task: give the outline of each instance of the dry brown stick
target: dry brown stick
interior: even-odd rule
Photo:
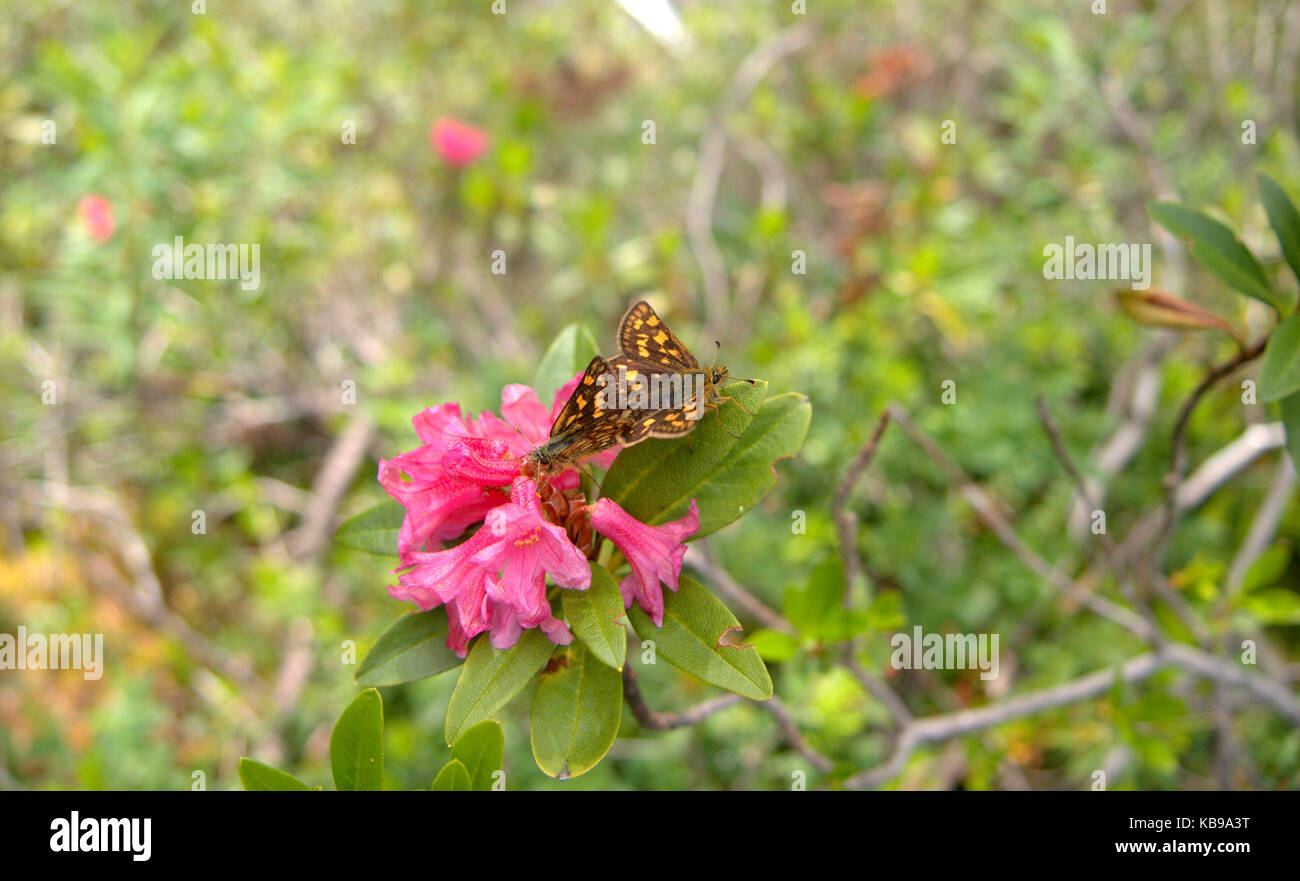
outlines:
[[[351,418],[346,426],[333,443],[313,481],[311,502],[302,524],[291,536],[289,546],[293,555],[302,559],[315,560],[327,543],[337,507],[363,462],[368,449],[375,436],[375,424],[366,414],[360,414]]]
[[[994,533],[998,538],[1025,566],[1051,584],[1066,597],[1149,641],[1153,636],[1151,626],[1138,614],[1103,597],[1078,590],[1075,582],[1026,545],[1019,537],[999,508],[929,436],[912,422],[906,411],[897,404],[892,404],[891,410],[901,429],[929,455],[961,489],[964,496],[976,514]]]
[[[1161,522],[1155,538],[1152,565],[1157,565],[1171,536],[1177,517],[1176,492],[1186,469],[1186,431],[1194,410],[1212,387],[1238,369],[1261,355],[1269,339],[1267,335],[1248,347],[1240,350],[1230,359],[1211,368],[1182,405],[1173,431],[1171,445],[1171,467],[1165,478],[1166,490]]]
[[[1052,417],[1044,398],[1040,394],[1036,400],[1038,416],[1058,460],[1074,483],[1077,496],[1094,512],[1097,504],[1091,496],[1086,480],[1075,464],[1066,447],[1059,429]],[[1134,588],[1120,562],[1117,546],[1109,532],[1103,529],[1099,536],[1102,544],[1105,559],[1113,574],[1124,597],[1149,624],[1154,642],[1162,642],[1165,638],[1150,608]]]
[[[688,197],[686,225],[690,244],[701,267],[707,327],[715,335],[724,323],[727,310],[727,279],[725,261],[713,236],[713,213],[725,157],[728,118],[742,106],[772,66],[786,56],[806,46],[812,40],[813,30],[809,25],[801,24],[787,28],[759,46],[744,59],[712,110],[711,122],[700,139],[698,168]]]
[[[220,678],[235,682],[247,693],[258,696],[266,694],[266,686],[249,667],[231,659],[205,636],[168,608],[164,601],[161,584],[154,569],[148,546],[114,496],[100,489],[33,482],[24,494],[28,501],[40,506],[65,508],[69,512],[89,517],[101,524],[112,540],[112,544],[127,573],[123,590],[114,592],[135,616],[165,633],[182,645],[194,660]]]
[[[662,731],[697,724],[716,712],[731,706],[742,700],[739,695],[729,694],[712,699],[680,712],[661,712],[653,710],[646,702],[639,688],[637,673],[626,663],[623,670],[623,688],[624,696],[634,717],[642,727],[652,730]]]
[[[766,701],[753,703],[765,709],[773,715],[787,743],[823,773],[829,772],[833,766],[833,762],[813,748],[803,736],[789,711],[778,698],[773,697]]]
[[[868,441],[858,451],[835,492],[832,502],[832,514],[838,534],[844,570],[845,590],[843,601],[846,606],[851,600],[851,590],[858,582],[861,572],[861,561],[857,551],[856,518],[847,507],[849,497],[858,480],[874,459],[879,443],[889,423],[891,416],[888,407],[882,414]]]
[[[854,486],[873,461],[880,442],[890,422],[891,414],[888,407],[882,414],[868,440],[858,451],[837,488],[832,501],[832,517],[836,527],[843,567],[844,589],[842,602],[846,607],[852,602],[852,592],[861,575],[862,561],[857,546],[857,518],[848,508],[848,502]],[[902,726],[912,719],[912,714],[900,697],[884,680],[863,667],[856,659],[858,642],[855,638],[844,646],[843,661],[848,669],[870,693],[886,707],[897,725]]]
[[[742,586],[714,561],[707,546],[701,547],[704,542],[695,542],[688,546],[685,564],[705,575],[710,585],[726,596],[766,627],[793,635],[795,631],[792,625],[768,605]]]
[[[1044,711],[1098,697],[1113,687],[1117,677],[1128,684],[1148,678],[1167,665],[1226,686],[1244,688],[1255,700],[1269,705],[1294,725],[1300,725],[1300,700],[1280,682],[1267,676],[1248,673],[1239,666],[1184,644],[1167,643],[1159,649],[1131,659],[1117,669],[1100,670],[1052,687],[1018,695],[974,709],[951,712],[919,719],[904,728],[890,757],[883,763],[847,778],[843,785],[852,788],[867,788],[880,785],[900,773],[911,754],[919,745],[940,742]]]

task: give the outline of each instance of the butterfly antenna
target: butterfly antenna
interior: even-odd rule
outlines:
[[[595,486],[597,490],[602,490],[602,486],[593,473],[584,465],[579,463],[575,463],[575,467],[582,471],[592,482]]]

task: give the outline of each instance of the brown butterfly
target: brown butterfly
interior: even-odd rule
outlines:
[[[618,370],[597,354],[589,363],[577,385],[552,424],[548,440],[528,453],[526,458],[531,471],[540,480],[542,475],[564,469],[615,445],[630,446],[650,436],[655,420],[646,418],[647,410],[617,409],[611,385]]]
[[[618,332],[619,346],[623,354],[609,360],[610,367],[626,369],[628,378],[662,376],[695,376],[698,390],[679,407],[651,411],[641,418],[650,436],[662,438],[680,437],[690,433],[699,419],[693,417],[700,406],[718,409],[720,402],[733,399],[718,393],[718,387],[730,378],[727,367],[715,364],[705,369],[645,300],[637,300],[627,311],[620,322]],[[751,384],[756,384],[755,380],[745,379]]]

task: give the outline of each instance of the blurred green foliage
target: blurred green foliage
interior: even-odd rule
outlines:
[[[358,411],[375,420],[379,435],[337,513],[350,516],[381,500],[374,460],[415,446],[410,416],[444,399],[489,409],[504,383],[526,381],[559,328],[581,320],[610,351],[614,324],[633,295],[650,290],[682,339],[707,352],[699,268],[683,221],[707,127],[725,121],[730,137],[713,222],[731,284],[729,321],[716,330],[731,373],[810,394],[814,417],[804,448],[758,511],[710,540],[719,563],[765,602],[797,619],[837,554],[829,499],[888,401],[900,401],[972,477],[1005,502],[1025,543],[1072,573],[1094,558],[1064,527],[1072,490],[1035,416],[1034,395],[1043,394],[1080,462],[1117,427],[1111,395],[1158,336],[1118,312],[1106,282],[1044,280],[1041,247],[1071,234],[1091,242],[1159,242],[1143,205],[1173,197],[1223,216],[1274,274],[1281,263],[1254,186],[1258,169],[1299,194],[1294,43],[1259,35],[1297,26],[1281,5],[1222,5],[1222,27],[1208,29],[1199,4],[1113,4],[1105,17],[1045,0],[997,4],[818,2],[797,18],[786,3],[683,3],[691,47],[676,57],[612,2],[510,2],[506,17],[479,3],[212,3],[198,16],[184,2],[4,3],[0,23],[0,381],[3,385],[0,630],[105,631],[108,673],[97,683],[66,673],[0,677],[0,781],[38,788],[186,788],[201,769],[211,788],[237,788],[237,757],[249,754],[317,785],[329,779],[329,730],[356,693],[345,640],[357,643],[356,659],[404,609],[386,597],[381,559],[327,544],[319,559],[290,552],[303,500],[335,438]],[[894,431],[853,500],[868,577],[857,598],[877,634],[864,661],[879,669],[895,628],[1001,633],[1021,691],[1122,662],[1142,647],[1111,624],[1066,607],[980,524],[936,465]],[[1009,765],[1040,786],[1080,788],[1118,752],[1128,757],[1111,789],[1211,786],[1216,741],[1202,686],[1165,674],[1106,698],[1021,720],[957,742],[966,788],[1003,787]],[[625,708],[625,736],[580,785],[616,789],[788,787],[792,771],[810,769],[762,709],[743,703],[687,730],[639,734]],[[798,650],[771,666],[779,694],[812,744],[848,769],[871,766],[888,755],[884,709],[801,627]],[[111,587],[126,571],[102,531],[57,507],[25,504],[38,480],[109,489],[147,544],[168,607],[230,664],[263,685],[252,692],[167,630],[134,616]],[[1182,523],[1168,558],[1172,580],[1195,610],[1209,614],[1277,464],[1266,456]],[[1109,529],[1121,535],[1160,500],[1177,406],[1232,342],[1208,335],[1180,338],[1164,362],[1160,400],[1146,443],[1108,489]],[[391,788],[427,787],[447,758],[440,736],[453,676],[384,689],[386,773]],[[173,240],[260,243],[262,283],[154,280],[151,249]],[[1239,705],[1240,786],[1296,786],[1300,735],[1264,707]],[[805,18],[814,42],[777,65],[732,118],[716,120],[713,106],[750,51]],[[1157,248],[1156,282],[1258,334],[1268,329],[1262,311]],[[1188,434],[1194,464],[1269,413],[1242,407],[1239,387],[1224,383],[1197,409]],[[916,713],[950,710],[989,696],[972,670],[891,679]],[[463,171],[448,167],[428,145],[429,125],[449,115],[487,130],[491,148]],[[523,700],[503,714],[509,788],[563,788],[533,765]],[[717,692],[662,665],[641,668],[643,690],[655,708],[682,708]],[[1291,503],[1281,523],[1268,586],[1295,594],[1300,511]],[[101,244],[77,218],[78,200],[94,192],[111,202],[115,231]],[[1295,623],[1262,616],[1278,646],[1295,658]],[[922,756],[900,782],[928,786],[942,776]],[[41,404],[44,380],[56,379],[61,405]],[[807,512],[807,534],[791,534],[791,511]],[[1242,120],[1258,123],[1258,143],[1241,143]],[[495,249],[509,255],[504,277],[489,271]],[[956,381],[957,404],[940,404],[943,381]],[[192,510],[206,511],[207,534],[191,533]],[[806,252],[807,275],[791,274],[793,251]],[[356,383],[356,407],[341,404],[343,382]],[[956,122],[956,144],[940,142],[944,119]],[[656,144],[641,142],[643,120],[656,121]],[[54,121],[57,143],[41,143],[43,121]]]

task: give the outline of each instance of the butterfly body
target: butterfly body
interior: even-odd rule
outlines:
[[[543,476],[578,464],[581,460],[615,446],[629,446],[651,436],[650,430],[657,420],[650,411],[642,409],[619,409],[611,404],[615,399],[609,384],[618,370],[600,356],[595,356],[588,365],[574,390],[553,422],[548,439],[528,453],[525,464],[528,472],[541,480]]]

